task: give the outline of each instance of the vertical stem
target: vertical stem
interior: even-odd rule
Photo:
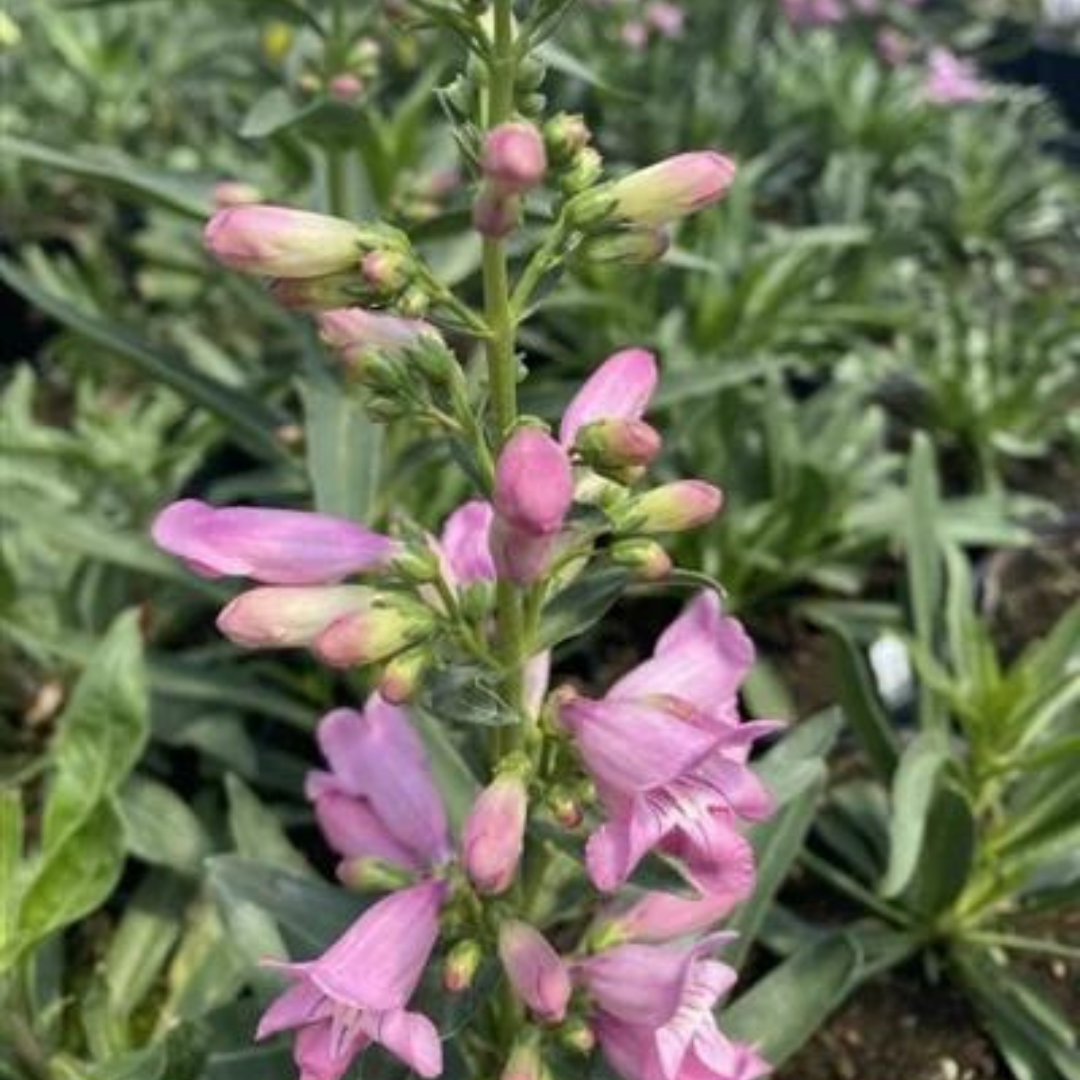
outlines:
[[[503,445],[518,416],[515,324],[511,311],[506,249],[503,241],[489,238],[483,242],[483,275],[485,314],[491,333],[487,346],[488,377],[497,448]],[[515,68],[512,0],[494,0],[494,36],[487,115],[489,129],[511,118],[513,107]],[[517,708],[521,704],[524,631],[521,594],[512,582],[499,581],[497,589],[498,654],[503,666],[503,692],[509,702]],[[514,728],[495,730],[493,751],[500,756],[517,741]]]

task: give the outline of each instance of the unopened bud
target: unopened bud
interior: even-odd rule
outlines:
[[[483,949],[477,941],[470,939],[457,943],[450,951],[446,958],[443,971],[443,986],[450,993],[461,993],[469,989],[472,985],[483,958]]]
[[[583,1056],[587,1056],[592,1053],[596,1045],[596,1037],[591,1027],[582,1018],[575,1018],[570,1020],[559,1029],[559,1042],[568,1049]]]
[[[550,1073],[543,1063],[540,1053],[540,1044],[535,1032],[529,1032],[517,1042],[500,1076],[500,1080],[550,1080]]]
[[[237,206],[257,204],[261,202],[262,195],[258,188],[250,184],[240,181],[225,180],[215,184],[213,190],[213,198],[215,209],[220,210]]]
[[[276,302],[287,309],[308,312],[318,312],[344,308],[370,298],[372,291],[356,271],[345,271],[313,278],[282,278],[270,282],[270,292]]]
[[[416,696],[423,678],[431,663],[431,654],[426,647],[420,647],[407,650],[390,660],[384,669],[379,682],[379,691],[384,699],[395,705],[405,704]]]
[[[581,229],[593,228],[609,220],[616,206],[616,201],[611,184],[602,184],[582,191],[568,202],[565,211],[570,224]]]
[[[547,121],[542,132],[550,158],[561,164],[571,162],[580,151],[584,150],[591,140],[591,134],[582,116],[578,114],[559,113]]]
[[[557,786],[550,791],[546,798],[546,804],[553,817],[559,825],[568,830],[573,830],[580,826],[584,818],[584,813],[580,803],[569,790],[561,786]]]
[[[513,882],[522,853],[528,806],[527,787],[523,776],[517,770],[500,773],[478,796],[466,821],[463,832],[463,861],[465,868],[477,891],[485,895],[498,895],[506,891]]]
[[[636,227],[609,233],[590,239],[579,249],[578,257],[585,261],[602,265],[612,263],[631,265],[644,265],[661,259],[670,248],[670,238],[664,230],[658,228]]]
[[[338,864],[336,873],[339,880],[348,888],[358,892],[393,891],[412,885],[415,879],[410,871],[397,864],[372,856],[362,856],[344,860]]]
[[[598,420],[587,424],[578,430],[575,437],[574,448],[585,463],[602,471],[650,464],[659,453],[662,447],[661,437],[654,427],[641,420],[613,418]]]
[[[409,255],[401,252],[385,250],[376,250],[365,255],[361,262],[361,272],[365,281],[379,295],[385,297],[395,296],[407,286],[412,277],[413,261]]]
[[[489,239],[502,239],[516,229],[520,221],[521,213],[521,202],[518,196],[502,192],[491,185],[485,184],[481,189],[474,204],[473,223],[476,230],[483,236]]]
[[[530,191],[542,182],[547,168],[546,152],[541,134],[533,124],[521,122],[501,124],[486,134],[481,155],[481,169],[487,184],[502,195],[517,195]]]
[[[715,152],[705,151],[677,155],[626,176],[615,183],[613,189],[619,217],[644,225],[656,226],[675,220],[715,203],[727,192],[736,175],[736,166],[731,160]]]
[[[409,547],[394,557],[390,565],[392,570],[413,584],[426,584],[436,580],[440,573],[440,562],[437,554],[424,544],[413,547]]]
[[[362,96],[364,89],[364,83],[358,76],[352,73],[342,73],[332,77],[327,88],[331,97],[344,103],[351,103],[356,101]]]
[[[661,486],[625,503],[613,514],[613,523],[617,531],[649,535],[684,531],[698,527],[713,519],[721,509],[723,496],[719,489],[702,481],[686,480]]]
[[[396,306],[402,315],[411,319],[420,319],[429,311],[431,304],[431,297],[424,289],[418,286],[412,286],[406,290],[397,302]]]
[[[427,608],[407,598],[382,596],[373,601],[368,610],[345,616],[332,623],[315,639],[314,650],[322,661],[332,667],[343,668],[373,663],[385,660],[430,634],[435,625],[434,614]]]
[[[501,961],[516,994],[539,1020],[551,1024],[559,1023],[564,1019],[572,991],[570,975],[566,964],[541,933],[528,924],[518,921],[507,921],[502,924],[499,931],[498,950]]]
[[[574,157],[560,179],[561,188],[569,195],[583,194],[596,185],[603,173],[603,160],[599,152],[594,147],[583,147]],[[612,200],[611,204],[605,203],[605,211],[601,218],[605,220],[614,204]]]
[[[650,582],[664,580],[670,575],[672,568],[672,560],[660,544],[655,541],[644,538],[634,538],[618,541],[609,547],[609,556],[615,564],[631,570],[638,579]]]
[[[536,91],[543,84],[547,71],[547,65],[535,54],[524,57],[517,66],[515,77],[516,86],[522,91]]]

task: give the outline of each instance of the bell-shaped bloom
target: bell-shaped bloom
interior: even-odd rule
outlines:
[[[511,920],[502,924],[499,933],[498,948],[500,959],[516,994],[536,1017],[546,1023],[562,1023],[572,991],[570,972],[556,951],[537,930],[525,923]]]
[[[366,607],[344,614],[322,630],[312,644],[314,652],[328,667],[345,668],[384,661],[430,635],[435,625],[435,617],[429,608],[407,598],[393,599],[385,598],[374,601]]]
[[[362,712],[337,708],[321,720],[316,737],[330,770],[309,773],[305,793],[313,801],[317,818],[329,846],[345,859],[375,857],[418,872],[444,864],[451,852],[446,811],[433,778],[426,749],[410,723],[405,710],[387,703],[377,694],[370,697]]]
[[[273,1002],[262,1017],[256,1036],[259,1040],[288,1029],[298,1029],[294,1055],[303,1080],[339,1080],[368,1045],[377,1042],[421,1076],[429,1079],[442,1073],[442,1051],[438,1032],[427,1016],[407,1010],[438,937],[440,912],[448,891],[444,882],[428,881],[388,896],[370,907],[339,940],[316,960],[276,965],[294,980],[293,985]]]
[[[318,316],[320,337],[348,363],[354,362],[370,351],[379,351],[391,354],[404,352],[416,347],[426,337],[439,338],[438,331],[425,321],[384,314],[357,307],[351,307],[325,311]]]
[[[563,448],[573,448],[579,430],[598,421],[619,420],[637,421],[642,419],[657,386],[658,372],[654,354],[639,348],[630,348],[616,353],[603,362],[585,382],[566,408],[560,425],[559,438]]]
[[[575,972],[588,990],[597,1011],[592,1024],[608,1063],[626,1080],[754,1080],[769,1073],[769,1067],[751,1047],[729,1041],[717,1028],[714,1013],[717,1002],[734,985],[734,971],[708,956],[723,937],[719,935],[679,951],[636,945],[621,946],[583,962]]]
[[[697,934],[712,928],[752,893],[755,879],[755,869],[751,848],[747,844],[733,853],[733,859],[727,870],[731,886],[724,890],[709,892],[696,900],[656,891],[647,892],[627,904],[623,904],[604,913],[601,918],[601,933],[605,939],[661,943]]]
[[[369,609],[373,592],[364,586],[266,586],[244,592],[229,603],[217,617],[217,627],[229,639],[245,648],[268,649],[303,647],[311,645],[338,620]]]
[[[528,805],[527,787],[523,778],[515,771],[507,771],[500,774],[479,794],[465,822],[462,838],[462,858],[465,869],[478,892],[487,895],[498,895],[510,888],[523,852]]]
[[[983,100],[987,95],[987,86],[979,79],[976,66],[970,61],[962,58],[946,48],[937,47],[931,50],[928,59],[927,75],[924,86],[927,97],[937,104],[959,104]]]
[[[708,523],[718,514],[723,504],[723,493],[717,488],[701,480],[681,480],[659,486],[630,501],[613,514],[613,522],[617,530],[632,532],[639,535],[657,535],[691,530]]]
[[[490,504],[482,500],[470,500],[457,509],[447,518],[437,545],[443,574],[448,584],[456,588],[466,588],[472,585],[495,580],[496,572],[490,549],[489,538],[494,512]]]
[[[399,546],[393,540],[346,519],[318,513],[239,506],[218,508],[196,499],[186,499],[173,503],[159,514],[151,529],[156,545],[182,559],[193,571],[205,577],[240,576],[273,585],[305,585],[336,582],[351,575],[380,568],[390,560]]]
[[[608,819],[591,837],[586,851],[590,876],[599,889],[610,892],[621,886],[648,852],[655,848],[681,861],[692,881],[706,894],[746,889],[744,868],[753,855],[737,827],[742,820],[760,820],[771,813],[772,800],[745,761],[753,740],[776,729],[772,722],[740,722],[736,693],[753,660],[753,646],[736,620],[722,616],[717,596],[708,592],[697,598],[659,639],[653,657],[616,682],[601,701],[572,696],[562,703],[560,716],[594,779]]]
[[[615,181],[611,193],[615,201],[615,212],[618,217],[642,225],[653,226],[662,225],[712,205],[724,196],[735,179],[736,166],[730,159],[716,152],[702,151],[677,155]]]
[[[219,262],[237,271],[273,278],[301,278],[316,277],[358,266],[362,253],[363,232],[348,220],[280,206],[268,205],[241,205],[218,211],[209,221],[204,234],[205,246]]]
[[[543,180],[547,167],[547,161],[544,141],[538,129],[529,122],[508,122],[499,125],[486,134],[481,153],[480,167],[485,180],[498,191],[505,194],[523,194],[538,186]]]

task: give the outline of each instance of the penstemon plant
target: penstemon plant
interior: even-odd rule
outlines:
[[[769,1071],[754,1048],[724,1037],[713,1013],[735,976],[715,955],[727,939],[714,925],[752,892],[755,860],[742,826],[769,817],[773,800],[747,763],[751,746],[779,725],[741,719],[736,695],[755,657],[751,641],[710,584],[662,634],[652,655],[597,697],[551,681],[551,650],[594,625],[631,584],[708,581],[675,567],[657,538],[704,525],[720,511],[721,493],[700,479],[648,486],[645,471],[661,449],[661,435],[643,419],[659,378],[654,356],[628,348],[602,363],[568,404],[556,433],[520,410],[518,331],[562,267],[576,259],[641,265],[664,254],[667,225],[722,198],[735,177],[734,164],[714,152],[686,153],[618,179],[609,179],[580,116],[540,117],[541,45],[572,5],[571,0],[534,0],[518,21],[512,1],[425,3],[415,6],[469,46],[468,67],[442,95],[476,185],[473,224],[482,238],[483,303],[478,308],[437,277],[408,236],[391,226],[250,203],[221,210],[205,230],[209,251],[228,267],[269,280],[281,304],[317,315],[320,331],[374,420],[409,422],[449,441],[476,494],[448,518],[438,539],[408,522],[388,536],[346,519],[299,511],[179,501],[160,513],[153,530],[156,542],[205,577],[241,576],[259,583],[224,607],[217,624],[226,637],[247,648],[307,648],[332,669],[373,671],[373,691],[361,710],[338,708],[321,720],[317,738],[328,768],[308,775],[307,793],[346,887],[381,895],[323,955],[278,965],[289,986],[264,1012],[257,1037],[293,1030],[295,1062],[304,1080],[338,1080],[374,1043],[424,1078],[449,1074],[527,1080],[588,1073],[597,1048],[613,1072],[630,1080],[750,1080]],[[463,809],[440,782],[415,720],[435,718],[455,739],[488,778]],[[441,955],[441,990],[433,997],[419,988]],[[550,216],[536,235],[522,227],[527,205]],[[469,366],[470,341],[482,349],[483,365]]]

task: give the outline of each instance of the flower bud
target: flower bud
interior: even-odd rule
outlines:
[[[370,605],[372,590],[361,586],[270,586],[246,591],[229,603],[218,616],[217,628],[232,641],[247,648],[282,648],[308,645],[337,620],[364,610]]]
[[[573,830],[580,826],[584,818],[584,813],[579,800],[566,788],[560,785],[552,789],[548,794],[545,801],[548,809],[558,824],[568,830]]]
[[[521,212],[521,205],[519,196],[506,193],[491,185],[485,184],[481,189],[474,206],[473,223],[476,230],[484,237],[490,239],[501,239],[513,232],[520,222]]]
[[[544,432],[532,427],[522,427],[514,433],[503,448],[496,466],[493,503],[499,517],[516,530],[535,535],[549,535],[561,529],[573,499],[573,476],[568,456],[560,444]]]
[[[415,883],[415,877],[408,869],[389,861],[373,856],[361,856],[343,860],[338,865],[336,872],[339,881],[349,889],[359,892],[373,892],[394,891]]]
[[[409,318],[418,319],[423,317],[431,307],[431,296],[425,289],[418,285],[414,285],[406,290],[398,300],[396,305],[401,314]]]
[[[522,122],[503,123],[487,133],[484,140],[480,164],[483,175],[488,184],[503,194],[523,194],[541,184],[547,168],[546,152],[541,134],[533,124]]]
[[[558,1024],[564,1019],[572,990],[569,972],[559,955],[539,932],[524,922],[508,920],[500,927],[498,945],[499,956],[509,979],[517,995],[537,1018],[545,1023]]]
[[[576,228],[587,230],[598,227],[609,221],[617,205],[613,184],[607,183],[595,186],[583,183],[570,187],[568,179],[564,184],[568,191],[580,191],[567,204],[565,210],[568,222]],[[579,157],[588,154],[592,148],[586,148]]]
[[[250,184],[241,181],[225,180],[215,184],[213,190],[213,200],[215,209],[220,210],[238,206],[256,204],[261,201],[262,195],[258,188]]]
[[[554,161],[569,163],[588,145],[591,139],[591,133],[581,114],[571,114],[563,112],[551,117],[544,126],[543,135],[548,154]]]
[[[445,960],[443,971],[443,986],[450,993],[460,993],[469,989],[472,985],[483,958],[483,949],[476,940],[467,939],[457,943],[450,951]]]
[[[672,560],[665,550],[655,541],[643,538],[634,538],[618,541],[610,546],[608,553],[613,563],[631,570],[639,580],[651,582],[664,580],[670,575],[672,568]]]
[[[722,493],[715,486],[696,480],[675,482],[656,488],[624,504],[612,517],[617,531],[649,535],[684,531],[699,527],[715,518],[722,505]]]
[[[432,612],[424,606],[403,598],[392,599],[383,597],[371,604],[366,610],[352,613],[336,620],[317,636],[313,649],[322,661],[332,667],[343,668],[379,662],[390,657],[429,634],[436,623]]]
[[[439,577],[441,570],[438,554],[430,548],[421,544],[408,547],[395,556],[390,564],[390,569],[413,584],[421,585],[431,583]]]
[[[662,228],[634,227],[588,239],[579,250],[578,257],[587,262],[602,265],[612,263],[630,265],[644,265],[661,259],[670,248],[670,237]]]
[[[372,298],[372,290],[356,271],[344,271],[313,278],[287,278],[272,280],[269,287],[271,295],[278,304],[290,310],[306,312],[317,312],[343,308]]]
[[[384,250],[375,250],[364,256],[361,262],[361,272],[364,279],[377,295],[389,298],[397,295],[408,285],[412,277],[413,261],[409,255],[401,252]]]
[[[362,96],[364,89],[364,83],[358,76],[352,73],[341,73],[331,78],[327,88],[330,96],[343,103],[351,103],[356,101]]]
[[[515,1046],[501,1074],[500,1080],[550,1080],[550,1073],[543,1063],[540,1053],[538,1039],[527,1037],[520,1040]]]
[[[432,659],[430,652],[424,646],[406,651],[391,659],[384,669],[378,685],[379,692],[383,698],[392,704],[399,705],[411,700],[415,695]]]
[[[477,891],[485,895],[499,895],[512,885],[523,850],[528,801],[527,788],[523,776],[517,771],[506,771],[499,774],[477,797],[463,829],[463,864]]]
[[[278,278],[311,278],[333,273],[358,265],[362,252],[363,232],[354,224],[343,219],[272,205],[244,205],[218,211],[211,219],[204,232],[205,244],[212,255],[226,266],[245,273]]]
[[[547,73],[547,66],[539,56],[534,54],[524,57],[518,64],[515,75],[515,84],[518,89],[526,91],[536,91],[543,83]]]
[[[577,431],[574,443],[574,449],[585,463],[602,471],[637,466],[646,466],[654,460],[662,448],[661,436],[653,427],[644,421],[635,419],[613,418],[597,420],[586,424]]]
[[[425,321],[381,314],[355,307],[326,311],[318,317],[320,336],[325,343],[338,352],[346,363],[352,365],[359,363],[364,355],[374,351],[386,353],[391,356],[416,348],[425,340],[441,341],[437,330]]]
[[[642,225],[657,226],[672,221],[713,204],[725,194],[735,178],[736,166],[731,160],[715,152],[705,151],[678,155],[626,176],[613,185],[617,216]]]
[[[580,1018],[575,1018],[566,1023],[559,1031],[559,1042],[568,1049],[583,1056],[589,1056],[595,1048],[597,1039],[594,1032],[587,1022]]]

